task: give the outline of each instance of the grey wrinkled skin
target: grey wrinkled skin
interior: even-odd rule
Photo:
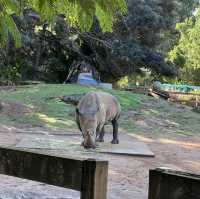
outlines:
[[[83,141],[82,145],[86,148],[95,148],[96,146],[96,142],[103,142],[104,140],[104,126],[110,122],[112,123],[113,129],[113,140],[110,142],[113,144],[117,144],[119,143],[118,136],[118,120],[120,116],[121,109],[120,105],[118,101],[115,97],[110,94],[103,92],[89,92],[81,99],[76,108],[76,121],[79,128],[82,133],[83,137]]]

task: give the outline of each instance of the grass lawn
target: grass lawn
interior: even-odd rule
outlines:
[[[55,97],[73,94],[79,94],[87,92],[93,90],[101,90],[93,87],[80,86],[76,85],[38,85],[34,86],[25,86],[17,88],[13,91],[14,90],[0,90],[0,101],[4,103],[15,103],[15,109],[20,109],[21,105],[25,106],[29,111],[22,114],[15,114],[20,111],[13,112],[5,114],[1,114],[0,123],[5,124],[26,124],[34,126],[41,126],[63,128],[75,128],[76,126],[74,119],[74,106],[63,103],[56,99],[47,100],[48,97]],[[109,92],[116,96],[120,102],[123,110],[124,111],[135,108],[139,108],[140,104],[137,94],[133,94],[128,92],[111,90],[104,90],[105,92]]]
[[[46,99],[50,97],[57,97],[67,95],[85,93],[92,90],[101,90],[93,87],[74,85],[54,85],[42,84],[40,85],[16,87],[16,88],[9,90],[0,89],[0,103],[2,103],[4,108],[0,112],[0,125],[5,125],[23,128],[26,127],[46,127],[51,129],[62,130],[77,128],[74,118],[74,106],[62,102],[57,99]],[[164,100],[159,100],[143,95],[136,94],[129,92],[113,90],[103,90],[103,91],[111,93],[117,97],[122,107],[122,112],[120,120],[120,127],[129,133],[143,133],[147,134],[152,133],[156,135],[167,133],[175,133],[178,135],[186,135],[188,136],[196,134],[200,134],[200,114],[192,111],[190,108],[171,103]]]

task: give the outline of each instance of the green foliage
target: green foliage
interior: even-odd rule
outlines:
[[[175,0],[163,1],[157,0],[153,1],[149,0],[126,0],[128,9],[127,15],[123,16],[117,14],[126,12],[126,5],[124,0],[73,0],[28,0],[20,0],[21,4],[21,17],[13,16],[14,19],[20,31],[22,39],[22,47],[19,51],[15,48],[16,53],[9,53],[9,61],[17,56],[29,63],[33,70],[32,76],[34,80],[40,80],[48,82],[63,82],[71,70],[79,64],[76,64],[83,61],[87,64],[91,65],[100,75],[101,81],[115,82],[124,77],[137,73],[142,73],[141,69],[145,67],[152,71],[152,77],[156,74],[168,76],[176,75],[176,71],[174,67],[170,62],[166,62],[163,55],[171,46],[174,41],[174,35],[171,35],[171,29],[174,29],[174,24],[182,18],[185,18],[187,14],[192,12],[196,5],[197,0],[192,0],[188,2],[185,0]],[[114,23],[113,33],[109,34],[102,34],[102,31],[111,31]],[[46,27],[45,19],[47,19],[51,27]],[[92,24],[91,31],[84,33],[79,30],[89,30]],[[12,42],[9,42],[9,48],[14,49]],[[15,64],[12,60],[11,66],[15,68]],[[62,23],[58,22],[57,18],[61,18]],[[20,76],[28,78],[31,76],[22,75]],[[72,28],[68,25],[75,26],[79,28]],[[32,6],[34,10],[27,9]],[[59,13],[64,15],[57,15]]]
[[[153,75],[152,77],[152,73],[149,71],[142,71],[142,73],[126,76],[122,78],[118,81],[116,85],[118,89],[119,88],[139,88],[141,86],[147,87],[151,86],[153,79],[157,76]],[[157,77],[156,79],[158,79]]]
[[[175,29],[176,24],[182,22],[186,19],[192,16],[194,12],[198,7],[200,4],[199,0],[169,0],[167,1],[162,1],[165,13],[165,20],[169,22],[165,31],[160,34],[161,40],[161,41],[157,47],[157,50],[161,52],[167,56],[168,53],[173,47],[176,43],[177,41],[178,33]]]
[[[16,47],[19,47],[20,45],[20,36],[19,31],[11,16],[14,12],[15,13],[19,14],[19,5],[17,1],[11,0],[0,0],[0,40],[2,45],[5,46],[6,42],[7,42],[9,37],[9,33],[11,33],[13,38],[15,42]]]
[[[14,83],[16,84],[20,78],[19,67],[20,66],[16,67],[18,66],[11,67],[13,66],[5,66],[7,67],[2,67],[0,71],[1,73],[1,78],[3,75],[4,79],[3,77],[2,81],[4,80],[8,81],[8,84],[11,83],[13,84]]]
[[[117,82],[117,86],[120,88],[127,88],[129,84],[129,80],[128,76],[126,76],[122,78],[118,81]]]
[[[114,18],[114,16],[117,12],[124,13],[126,12],[126,5],[125,0],[78,0],[74,1],[68,0],[29,0],[23,3],[23,1],[8,0],[0,0],[0,27],[1,41],[8,41],[8,33],[11,32],[17,46],[21,45],[20,44],[20,37],[18,31],[14,22],[10,15],[14,13],[19,14],[24,8],[28,8],[33,9],[39,13],[43,21],[47,20],[52,27],[55,18],[57,14],[64,14],[66,17],[66,21],[73,26],[79,27],[83,31],[88,31],[92,27],[93,21],[94,16],[96,16],[100,23],[101,28],[103,32],[108,31],[112,31],[112,27]]]
[[[176,28],[179,32],[179,39],[177,43],[174,47],[169,53],[169,59],[175,63],[180,70],[181,72],[181,79],[187,80],[187,81],[191,83],[198,84],[200,83],[199,73],[200,69],[200,39],[199,35],[200,31],[200,9],[195,16],[185,20],[184,22],[180,23],[177,24]]]
[[[179,10],[181,10],[181,15],[182,17],[185,16],[188,18],[192,15],[194,11],[200,4],[199,0],[182,0],[178,2],[176,2],[180,4]],[[180,5],[181,4],[183,5]]]

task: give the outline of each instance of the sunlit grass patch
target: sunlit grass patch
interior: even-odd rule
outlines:
[[[49,127],[53,126],[60,127],[60,126],[71,128],[69,127],[74,127],[76,124],[74,120],[66,119],[67,120],[62,120],[58,118],[50,117],[44,114],[38,113],[36,113],[36,116],[38,116],[39,120],[46,124]]]

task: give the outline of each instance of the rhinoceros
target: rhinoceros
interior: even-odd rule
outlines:
[[[112,123],[113,129],[113,140],[110,142],[113,144],[117,144],[119,143],[118,136],[118,120],[120,116],[121,108],[121,107],[118,101],[115,97],[110,94],[103,92],[90,92],[81,98],[76,108],[76,121],[79,128],[82,133],[83,136],[83,140],[82,145],[86,148],[96,148],[96,142],[104,142],[104,136],[105,132],[104,130],[104,126],[110,122]]]

